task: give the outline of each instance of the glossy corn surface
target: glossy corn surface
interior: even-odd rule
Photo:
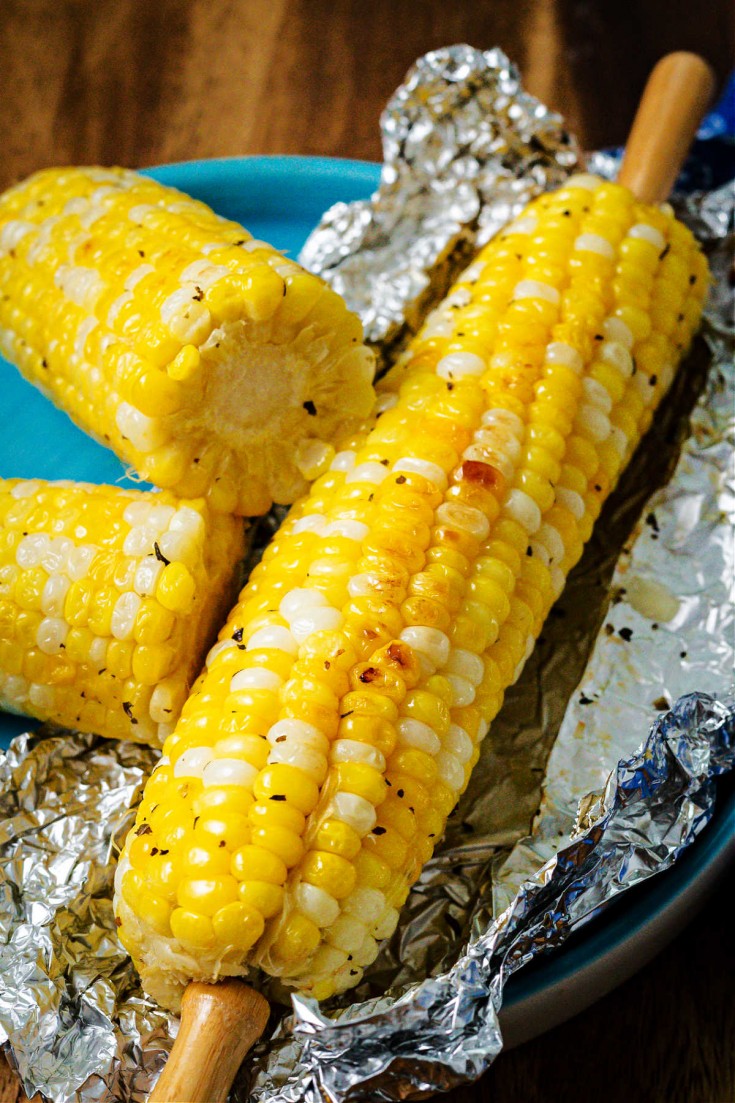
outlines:
[[[244,589],[150,781],[119,867],[117,907],[121,934],[153,995],[172,1006],[188,978],[243,973],[251,964],[320,999],[356,984],[398,922],[399,909],[436,844],[478,758],[482,740],[580,555],[604,501],[650,422],[698,323],[708,279],[706,263],[689,232],[665,208],[641,207],[624,188],[579,176],[558,192],[538,199],[479,255],[380,386],[376,418],[343,447],[291,513]]]
[[[202,500],[181,501],[168,494],[71,483],[0,479],[0,708],[110,738],[131,739],[160,746],[171,731],[226,608],[244,546],[242,521],[213,514]]]
[[[149,481],[185,497],[205,496],[214,510],[250,515],[264,513],[274,501],[288,504],[305,491],[314,463],[329,454],[334,437],[368,413],[372,405],[373,355],[363,346],[361,323],[326,285],[233,222],[220,218],[203,204],[133,172],[119,169],[67,169],[42,171],[0,196],[0,352],[81,426],[111,448]]]

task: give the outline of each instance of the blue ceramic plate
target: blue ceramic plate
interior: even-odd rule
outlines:
[[[682,928],[726,864],[735,858],[735,791],[721,799],[714,823],[671,871],[627,895],[606,915],[594,920],[568,946],[520,973],[508,986],[502,1020],[508,1044],[523,1041],[577,1013],[632,974]],[[148,170],[153,177],[201,199],[223,215],[243,223],[258,238],[265,239],[295,257],[324,210],[337,200],[348,201],[369,196],[379,181],[379,166],[367,163],[303,157],[257,157],[188,162]],[[124,466],[110,453],[88,438],[0,358],[0,390],[3,416],[0,437],[0,477],[72,478],[96,483],[124,481]],[[0,746],[28,727],[28,721],[0,714]]]

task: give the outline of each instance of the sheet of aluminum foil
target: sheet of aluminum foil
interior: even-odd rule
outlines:
[[[471,255],[540,192],[557,185],[581,162],[577,144],[564,127],[564,120],[522,89],[518,71],[500,49],[482,51],[462,44],[428,53],[417,61],[385,108],[381,120],[383,163],[379,188],[369,200],[331,206],[299,255],[303,264],[326,279],[362,317],[368,341],[376,345],[384,360],[414,332],[432,304],[437,303]]]
[[[706,542],[725,545],[731,507],[719,465],[733,417],[723,388],[734,386],[730,338],[731,290],[725,270],[732,256],[732,193],[694,197],[684,213],[710,247],[718,280],[700,343],[598,524],[586,555],[573,574],[520,681],[513,687],[441,847],[412,892],[396,935],[354,995],[322,1008],[296,999],[291,1013],[274,1011],[271,1037],[264,1041],[233,1090],[233,1100],[261,1102],[403,1099],[456,1085],[486,1069],[502,1045],[497,1019],[505,979],[542,947],[552,949],[622,887],[669,865],[712,815],[712,778],[732,763],[733,703],[701,695],[689,696],[657,722],[642,756],[628,753],[644,738],[652,714],[680,695],[682,664],[652,669],[656,653],[646,649],[631,677],[642,677],[661,697],[642,711],[618,714],[618,694],[610,692],[599,707],[612,731],[626,726],[624,759],[602,795],[586,799],[580,833],[558,851],[562,814],[571,828],[574,800],[556,802],[565,776],[573,787],[605,777],[621,757],[611,740],[596,739],[597,761],[588,768],[576,764],[580,740],[566,739],[567,752],[554,754],[545,797],[542,791],[548,759],[566,711],[564,731],[574,731],[585,707],[575,690],[591,651],[608,640],[610,582],[621,547],[635,564],[638,543],[627,536],[656,486],[673,496],[653,503],[658,525],[676,501],[706,519]],[[0,1037],[27,1090],[59,1101],[144,1100],[164,1063],[177,1026],[142,994],[129,960],[116,941],[111,904],[112,863],[155,755],[142,748],[48,729],[18,738],[6,755],[0,754]],[[729,677],[724,650],[707,645],[706,621],[715,610],[724,631],[722,563],[710,558],[697,583],[697,601],[677,636],[698,679],[687,686],[719,692]],[[672,474],[695,407],[692,455],[709,454],[713,464]],[[655,575],[676,598],[681,577],[666,538]],[[623,858],[631,872],[628,880],[615,877]],[[585,677],[585,695],[598,693],[594,678]],[[640,822],[650,823],[647,844],[641,844]],[[709,389],[696,405],[705,378]]]

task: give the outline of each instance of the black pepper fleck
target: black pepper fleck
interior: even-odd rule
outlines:
[[[161,562],[165,565],[169,565],[170,561],[165,557],[161,551],[158,543],[154,541],[154,549],[155,555],[157,560]]]

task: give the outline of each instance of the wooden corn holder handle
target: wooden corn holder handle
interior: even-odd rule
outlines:
[[[183,997],[180,1032],[161,1076],[148,1103],[225,1103],[230,1086],[246,1053],[262,1034],[269,1016],[268,1001],[241,981],[230,979],[213,984],[190,982]],[[648,203],[666,200],[713,92],[714,78],[709,65],[696,55],[676,52],[662,59],[652,72],[635,119],[618,180],[630,188],[639,199]]]
[[[160,1078],[149,1098],[149,1103],[225,1103],[231,1085],[244,1057],[265,1029],[269,1015],[269,1006],[265,998],[240,980],[228,979],[214,984],[191,982],[186,989],[182,1000],[181,1025],[171,1053]]]
[[[702,58],[693,53],[675,52],[663,57],[653,69],[643,93],[626,146],[618,181],[629,188],[640,201],[647,203],[663,202],[668,197],[714,91],[715,81],[712,69]]]

